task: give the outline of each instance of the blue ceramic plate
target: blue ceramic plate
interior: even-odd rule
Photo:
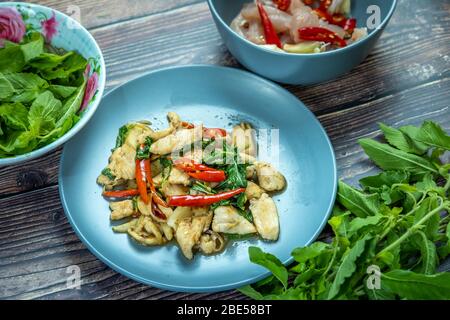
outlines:
[[[159,70],[127,83],[108,94],[101,102],[101,107],[82,131],[65,145],[61,161],[59,180],[60,193],[64,209],[73,227],[81,239],[95,255],[115,270],[138,281],[168,290],[196,292],[209,292],[236,288],[260,280],[269,274],[264,268],[250,263],[248,257],[248,246],[255,245],[276,255],[286,264],[291,262],[290,253],[293,248],[311,243],[322,230],[331,211],[335,198],[337,181],[336,164],[331,144],[323,128],[311,112],[294,96],[277,85],[246,72],[235,69],[210,66],[189,66]],[[106,165],[120,126],[131,121],[147,119],[157,126],[166,126],[165,119],[167,111],[176,111],[186,121],[202,122],[211,127],[223,127],[230,129],[232,125],[242,120],[249,121],[258,129],[279,129],[281,159],[278,168],[287,178],[288,186],[286,191],[274,197],[279,211],[281,230],[278,242],[266,242],[254,239],[229,243],[223,253],[213,256],[196,255],[192,262],[184,258],[175,244],[151,248],[138,245],[125,234],[115,234],[111,229],[109,205],[101,196],[101,189],[96,183],[96,177]]]

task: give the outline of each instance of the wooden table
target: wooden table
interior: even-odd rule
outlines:
[[[287,86],[288,90],[297,96],[314,112],[328,132],[335,149],[340,177],[352,183],[375,170],[358,145],[357,140],[363,137],[373,137],[379,134],[377,123],[381,121],[394,126],[410,124],[419,125],[424,119],[431,119],[440,123],[446,130],[450,131],[450,0],[400,0],[397,10],[376,48],[364,63],[345,76],[324,84],[306,87]],[[60,203],[57,180],[61,149],[36,160],[20,165],[0,168],[0,298],[19,299],[183,299],[212,298],[235,299],[244,297],[235,291],[212,294],[192,294],[168,292],[137,283],[115,272],[93,256],[79,240],[68,223]],[[152,69],[168,66],[201,63],[240,67],[224,46],[213,22],[205,0],[40,0],[35,2],[66,12],[73,10],[73,4],[80,8],[82,24],[89,29],[103,50],[107,66],[107,91]],[[81,289],[66,289],[67,267],[75,264],[81,268],[82,284]]]

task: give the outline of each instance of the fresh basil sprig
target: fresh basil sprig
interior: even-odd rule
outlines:
[[[360,179],[361,191],[340,181],[336,205],[328,222],[335,236],[329,241],[318,241],[306,247],[293,249],[292,253],[295,263],[286,268],[277,258],[254,247],[249,248],[250,260],[270,270],[273,275],[253,285],[240,288],[241,292],[255,299],[450,299],[450,272],[437,272],[438,264],[450,255],[450,165],[443,162],[442,155],[450,150],[450,137],[438,124],[428,120],[420,127],[407,126],[396,129],[380,124],[387,143],[362,138],[359,142],[367,154],[383,171],[377,175]]]

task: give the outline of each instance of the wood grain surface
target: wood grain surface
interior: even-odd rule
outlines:
[[[359,178],[376,171],[357,144],[358,138],[379,136],[377,121],[393,125],[419,124],[426,119],[437,120],[448,132],[450,128],[450,0],[401,0],[391,22],[374,50],[364,62],[347,75],[324,84],[311,86],[285,86],[316,114],[331,138],[336,154],[340,176],[347,181],[356,184]],[[77,238],[65,217],[59,198],[57,180],[61,148],[52,153],[22,165],[0,168],[0,299],[240,299],[245,297],[234,291],[211,294],[193,294],[169,292],[140,284],[117,273],[95,258]],[[165,66],[201,63],[241,67],[227,51],[216,30],[205,2],[196,0],[43,0],[30,2],[42,4],[70,14],[78,5],[83,25],[87,26],[102,48],[108,68],[107,90],[151,70]],[[81,268],[82,282],[81,289],[66,289],[67,267],[75,264]],[[442,269],[450,269],[447,263]]]

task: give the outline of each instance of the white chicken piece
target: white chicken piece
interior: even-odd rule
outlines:
[[[273,199],[269,197],[265,192],[259,199],[254,199],[250,200],[250,210],[253,216],[254,222],[257,230],[263,239],[270,240],[277,240],[279,235],[279,221],[277,209]]]
[[[193,252],[192,250],[197,243],[198,243],[204,229],[204,226],[207,218],[204,216],[193,217],[185,218],[181,220],[176,231],[175,236],[178,243],[182,251],[184,256],[188,259],[193,259]]]
[[[203,216],[207,218],[205,222],[204,231],[206,231],[209,229],[212,222],[213,216],[213,212],[208,208],[210,207],[192,207],[192,212],[194,216]]]
[[[166,224],[175,230],[177,230],[179,224],[183,219],[191,217],[193,215],[192,208],[188,207],[176,207],[172,214],[169,217]]]
[[[245,194],[247,199],[249,200],[253,199],[257,199],[261,197],[261,196],[264,192],[264,190],[255,183],[251,181],[247,181],[247,187],[245,190]]]
[[[165,238],[169,241],[173,239],[173,230],[169,225],[165,223],[161,223],[160,226],[164,234]]]
[[[191,180],[189,175],[183,171],[175,167],[173,167],[170,171],[169,176],[166,180],[171,184],[181,185],[188,186],[191,184]],[[153,180],[155,184],[155,185],[160,186],[164,180],[164,177],[167,173],[166,169],[165,171],[156,176]]]
[[[239,151],[247,155],[254,156],[256,155],[256,145],[254,135],[254,131],[250,124],[246,123],[242,123],[233,127],[232,134],[232,143],[237,147]]]
[[[254,225],[238,213],[237,209],[231,206],[220,206],[214,210],[214,215],[212,225],[212,230],[216,232],[224,233],[237,234],[247,234],[256,233],[256,229]]]
[[[133,201],[131,200],[123,200],[125,201],[110,202],[109,206],[111,211],[111,217],[110,215],[111,220],[119,220],[128,217],[132,216],[135,212],[135,209],[133,205]]]
[[[285,177],[270,164],[263,162],[257,162],[255,164],[258,181],[260,187],[267,191],[280,191],[285,187],[286,183]]]
[[[146,138],[152,135],[153,134],[153,130],[146,125],[142,123],[134,123],[131,125],[129,125],[129,128],[125,138],[124,144],[126,144],[135,149],[140,145],[144,143],[145,143]]]
[[[161,243],[161,245],[164,241],[163,236],[160,229],[159,228],[151,219],[146,219],[144,226],[144,230],[149,234],[155,237],[157,242]]]
[[[287,13],[276,8],[271,6],[264,6],[269,17],[277,33],[288,31],[290,26],[291,16]],[[257,6],[253,3],[249,4],[245,4],[241,12],[242,17],[246,20],[250,22],[254,22],[255,21],[260,23],[260,17],[259,12]]]
[[[128,144],[123,144],[122,146],[114,150],[110,158],[110,162],[107,167],[110,169],[112,174],[118,179],[123,179],[128,180],[135,179],[135,164],[136,148],[134,148]]]
[[[210,231],[206,232],[200,237],[199,246],[198,246],[201,252],[208,255],[209,254],[213,254],[222,251],[223,248],[225,244],[225,241],[223,237],[217,233],[213,231],[209,230]]]
[[[246,178],[249,179],[254,179],[256,175],[256,167],[254,165],[250,165],[246,167]]]
[[[174,151],[182,149],[185,146],[191,146],[193,142],[199,141],[202,137],[202,133],[203,131],[202,126],[197,126],[192,129],[181,129],[172,134],[169,135],[156,141],[151,145],[150,150],[154,154],[164,155],[172,153]]]
[[[166,196],[185,195],[189,193],[189,188],[185,186],[181,185],[173,184],[166,182],[161,185],[161,189],[162,193]]]

